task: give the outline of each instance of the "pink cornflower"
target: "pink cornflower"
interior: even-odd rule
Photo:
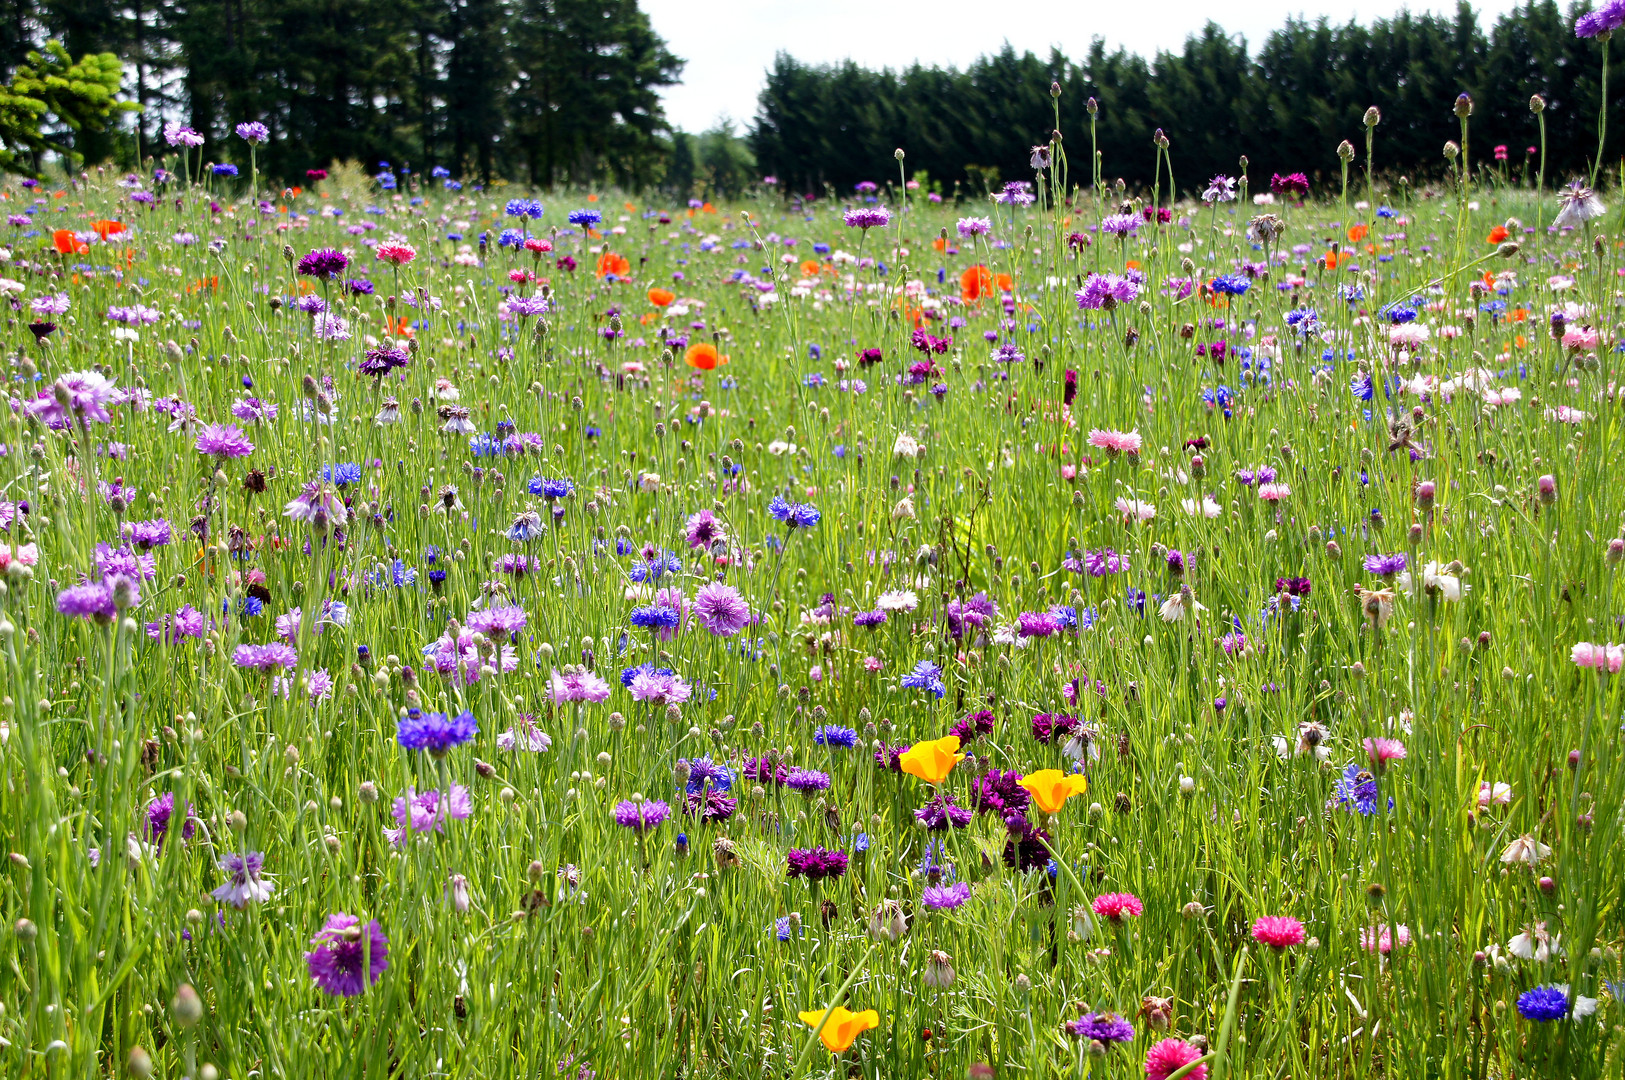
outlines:
[[[1131,893],[1109,893],[1100,895],[1093,901],[1092,908],[1095,914],[1116,923],[1122,921],[1125,916],[1139,917],[1143,911],[1143,903]]]
[[[1302,923],[1295,918],[1288,916],[1263,916],[1254,921],[1251,932],[1255,940],[1262,944],[1278,950],[1301,944],[1305,937]]]
[[[1363,741],[1364,748],[1374,768],[1380,773],[1386,766],[1389,761],[1400,760],[1406,758],[1406,749],[1402,741],[1383,737],[1367,738]]]
[[[1164,1080],[1182,1068],[1200,1059],[1204,1054],[1196,1046],[1177,1038],[1166,1038],[1151,1047],[1146,1056],[1144,1068],[1147,1080]],[[1198,1065],[1185,1075],[1188,1080],[1206,1080],[1208,1066],[1204,1065]]]
[[[1133,519],[1143,522],[1153,520],[1156,514],[1156,508],[1154,504],[1139,499],[1131,500],[1120,496],[1115,499],[1116,510],[1127,519]]]
[[[1571,647],[1571,659],[1577,666],[1618,673],[1625,664],[1625,645],[1579,642]]]
[[[1390,346],[1397,351],[1415,352],[1425,344],[1430,335],[1430,329],[1425,325],[1417,322],[1392,326],[1389,331]]]
[[[1577,352],[1588,352],[1595,351],[1599,344],[1599,334],[1596,328],[1570,325],[1565,329],[1561,339],[1562,346],[1566,349]]]
[[[1106,451],[1109,456],[1114,457],[1121,453],[1136,455],[1141,451],[1142,437],[1137,431],[1123,432],[1113,430],[1091,429],[1087,440],[1090,446]]]
[[[1362,928],[1359,937],[1359,945],[1367,951],[1377,951],[1383,954],[1391,953],[1396,937],[1399,947],[1407,946],[1411,940],[1409,928],[1400,923],[1392,932],[1388,924],[1375,927]]]
[[[1258,487],[1257,492],[1260,499],[1269,502],[1275,502],[1287,498],[1291,493],[1291,487],[1284,483],[1264,483]]]
[[[402,243],[383,243],[378,245],[375,251],[377,258],[392,265],[397,267],[406,265],[415,259],[417,253],[412,246]]]

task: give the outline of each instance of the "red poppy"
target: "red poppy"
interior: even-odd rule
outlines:
[[[78,240],[74,232],[66,229],[58,229],[52,233],[54,249],[61,254],[88,254],[88,245]]]
[[[721,364],[725,364],[729,361],[727,356],[719,354],[715,346],[709,343],[701,342],[690,346],[685,353],[684,360],[688,366],[704,371],[711,371]]]
[[[606,252],[600,256],[597,266],[597,275],[600,279],[610,275],[623,279],[627,278],[630,274],[631,264],[625,257],[614,253]]]

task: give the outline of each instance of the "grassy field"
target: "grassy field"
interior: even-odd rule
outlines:
[[[589,191],[540,193],[347,170],[275,193],[171,155],[168,174],[4,186],[9,407],[0,420],[0,813],[11,855],[0,888],[0,1072],[7,1076],[318,1077],[1600,1077],[1620,1074],[1622,807],[1619,562],[1625,554],[1617,305],[1625,214],[1617,194],[1509,188],[1489,171],[1415,186],[1238,177],[1185,201],[1098,184],[1057,155],[1027,182],[958,206],[877,167],[874,189],[802,202],[772,189],[717,207]]]

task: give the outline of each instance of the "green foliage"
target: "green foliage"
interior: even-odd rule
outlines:
[[[7,84],[0,88],[0,140],[6,148],[0,152],[0,170],[35,174],[36,164],[21,155],[37,155],[48,150],[72,151],[62,138],[43,133],[40,124],[50,116],[74,132],[101,130],[114,112],[138,109],[139,105],[115,100],[123,78],[123,64],[113,53],[85,54],[75,63],[62,43],[52,40],[40,51],[30,51]]]

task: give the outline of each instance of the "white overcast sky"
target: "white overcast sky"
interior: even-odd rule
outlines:
[[[776,52],[783,50],[806,62],[832,62],[850,58],[865,66],[899,68],[915,62],[963,67],[980,54],[997,51],[1007,41],[1018,50],[1046,55],[1053,44],[1074,59],[1085,53],[1094,35],[1148,57],[1159,49],[1179,51],[1187,35],[1200,30],[1211,12],[1228,33],[1244,35],[1254,52],[1268,34],[1292,16],[1329,18],[1334,24],[1354,19],[1364,22],[1402,10],[1454,13],[1452,0],[1341,0],[1262,0],[1223,9],[1195,0],[1154,0],[1136,5],[1069,0],[743,0],[641,0],[641,5],[674,52],[688,62],[680,83],[663,93],[667,117],[674,127],[697,133],[727,116],[742,128],[754,117],[758,93]],[[1501,14],[1518,6],[1515,0],[1482,0],[1474,5],[1486,30]]]

